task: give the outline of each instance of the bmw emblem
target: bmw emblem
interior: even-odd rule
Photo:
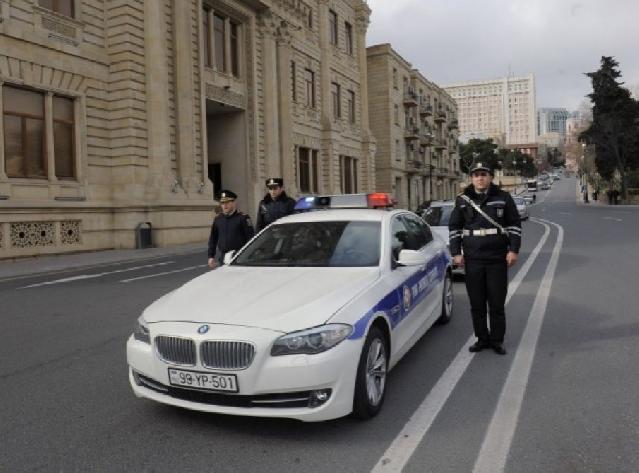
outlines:
[[[207,325],[203,325],[199,327],[197,331],[200,334],[206,334],[209,330],[209,326]]]

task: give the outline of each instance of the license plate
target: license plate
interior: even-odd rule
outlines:
[[[239,390],[236,375],[216,373],[191,371],[172,368],[168,368],[170,384],[175,386],[212,391],[238,392]]]

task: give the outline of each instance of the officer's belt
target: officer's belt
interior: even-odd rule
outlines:
[[[466,236],[480,236],[495,235],[500,234],[500,230],[496,228],[493,228],[489,229],[484,229],[468,230],[464,229],[463,231],[463,235]]]

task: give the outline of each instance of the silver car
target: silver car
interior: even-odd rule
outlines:
[[[513,197],[513,199],[516,205],[521,220],[526,220],[529,218],[528,205],[524,197]]]
[[[422,218],[429,226],[433,233],[445,241],[450,252],[449,241],[449,230],[448,226],[451,214],[453,210],[455,203],[453,200],[444,200],[442,201],[433,201],[422,213]],[[465,273],[464,268],[454,266],[452,272],[456,275],[464,275]]]

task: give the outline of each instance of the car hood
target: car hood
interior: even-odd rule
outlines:
[[[262,328],[284,332],[299,330],[323,324],[341,308],[378,279],[380,272],[378,267],[356,268],[266,268],[225,266],[194,279],[172,292],[157,300],[144,311],[143,316],[148,323],[168,321],[186,321],[190,322],[233,325]]]

